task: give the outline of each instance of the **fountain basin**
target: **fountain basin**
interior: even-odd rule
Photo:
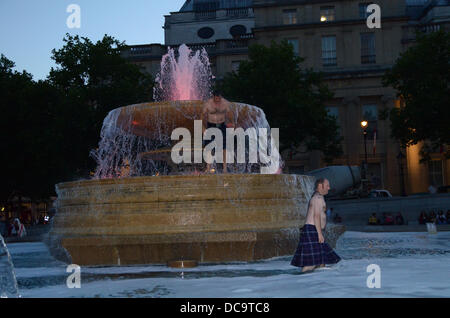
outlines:
[[[295,175],[224,174],[220,175],[190,175],[139,177],[114,179],[103,179],[61,183],[56,186],[57,195],[57,211],[50,234],[52,243],[50,249],[61,248],[66,249],[72,263],[83,265],[165,264],[174,260],[192,260],[202,263],[241,261],[251,261],[293,254],[298,243],[300,227],[304,224],[308,200],[311,194],[314,177]]]

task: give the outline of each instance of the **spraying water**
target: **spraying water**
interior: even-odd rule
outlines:
[[[203,48],[194,52],[184,44],[178,48],[178,58],[175,50],[169,48],[168,53],[162,57],[161,70],[156,79],[156,83],[154,91],[154,97],[155,101],[168,101],[191,100],[205,100],[210,96],[211,84],[213,78],[207,53],[205,49]]]
[[[19,297],[17,281],[15,276],[14,267],[12,263],[10,254],[4,241],[3,237],[0,234],[0,297],[4,298],[5,297]]]
[[[171,49],[163,57],[161,63],[161,70],[156,79],[156,85],[154,91],[154,98],[159,102],[133,105],[119,108],[112,110],[104,120],[99,147],[91,152],[91,156],[97,161],[97,168],[94,174],[94,178],[116,178],[140,176],[152,176],[174,174],[190,174],[203,170],[204,166],[186,165],[176,167],[171,163],[170,150],[174,143],[171,139],[172,130],[182,126],[193,132],[194,121],[202,118],[203,101],[210,98],[211,92],[212,75],[208,56],[205,49],[193,51],[183,44],[177,50]],[[245,129],[250,127],[259,128],[265,128],[270,136],[270,127],[262,110],[254,106],[238,103],[231,103],[231,110],[234,114],[235,126]],[[246,173],[259,172],[260,164],[244,163],[228,165],[230,173]],[[279,160],[278,149],[275,153]],[[253,136],[254,142],[259,136]],[[248,158],[248,148],[245,154]]]

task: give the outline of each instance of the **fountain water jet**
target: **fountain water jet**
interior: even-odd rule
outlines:
[[[211,70],[208,56],[204,48],[193,52],[184,44],[178,48],[178,58],[175,50],[170,48],[167,54],[163,56],[161,64],[161,70],[156,79],[156,85],[154,91],[154,100],[159,101],[197,100],[204,100],[209,98],[211,83],[213,78]]]
[[[18,290],[18,286],[15,274],[14,268],[9,251],[3,238],[0,233],[0,298],[13,297],[15,298],[20,297]]]

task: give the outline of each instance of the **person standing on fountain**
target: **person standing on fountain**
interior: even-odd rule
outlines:
[[[302,272],[312,271],[318,266],[322,267],[326,264],[333,264],[338,263],[341,259],[324,240],[323,231],[326,225],[326,206],[324,197],[328,192],[330,188],[329,180],[322,178],[315,181],[315,192],[310,200],[305,224],[301,231],[299,244],[290,265],[298,267],[302,267]]]
[[[212,98],[211,98],[205,102],[203,109],[202,116],[203,134],[205,130],[212,127],[220,129],[222,133],[223,143],[223,173],[227,173],[226,154],[226,128],[234,128],[234,120],[230,102],[223,98],[221,93],[218,89],[214,89]],[[211,165],[207,163],[207,167],[206,171],[207,173],[211,172]],[[211,141],[205,141],[203,146],[205,146],[214,140],[213,138]]]

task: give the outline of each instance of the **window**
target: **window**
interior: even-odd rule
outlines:
[[[334,66],[337,64],[336,59],[336,37],[334,36],[324,36],[326,37],[322,37],[322,61],[324,66]]]
[[[383,176],[383,172],[382,165],[379,163],[368,163],[367,176],[369,189],[383,189],[384,187]],[[382,193],[382,196],[388,196],[386,192],[379,192]]]
[[[297,24],[297,9],[285,9],[287,10],[283,10],[283,24]]]
[[[375,42],[375,34],[373,33],[361,33],[361,63],[364,64],[371,64],[376,63]]]
[[[299,40],[297,39],[287,39],[287,42],[292,45],[293,49],[295,55],[298,56],[299,54]]]
[[[329,106],[324,108],[327,110],[329,116],[334,117],[336,121],[336,123],[340,126],[339,114],[339,110],[338,107],[334,106]],[[339,134],[341,134],[341,128],[339,127],[338,129]]]
[[[325,22],[334,21],[335,19],[335,7],[333,6],[322,6],[324,7],[320,7],[320,20],[321,22]]]
[[[372,13],[367,12],[367,8],[371,3],[360,3],[359,6],[359,17],[362,19],[367,19],[367,17]]]
[[[214,34],[214,30],[212,28],[208,27],[204,27],[198,30],[198,36],[203,39],[207,39],[211,38]]]
[[[366,128],[367,134],[367,138],[369,139],[373,139],[374,137],[374,133],[377,132],[377,134],[376,138],[379,139],[379,135],[377,131],[377,127],[378,115],[377,105],[370,104],[372,105],[363,105],[362,108],[363,116],[363,120],[366,120],[368,123],[367,130]]]
[[[246,34],[247,31],[245,26],[243,25],[235,25],[231,27],[229,31],[232,36],[235,37],[239,37]]]
[[[429,174],[430,184],[436,186],[442,186],[444,182],[443,181],[443,161],[441,160],[432,160],[428,162],[428,166]]]
[[[232,73],[233,72],[238,72],[241,61],[232,61],[231,66]]]

